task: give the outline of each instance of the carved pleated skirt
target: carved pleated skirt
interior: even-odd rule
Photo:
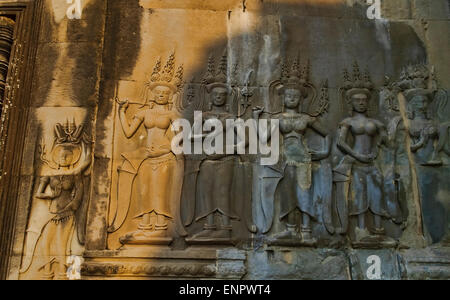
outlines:
[[[363,214],[370,210],[374,215],[387,216],[385,208],[385,203],[383,203],[383,178],[378,168],[373,164],[364,164],[355,162],[352,167],[351,184],[349,199],[349,214],[352,216]]]
[[[238,218],[232,209],[233,180],[234,180],[237,158],[233,156],[230,156],[215,160],[206,160],[201,164],[200,169],[197,186],[197,191],[196,220],[198,220],[216,212],[231,218]]]
[[[163,215],[169,218],[173,217],[172,212],[171,214],[170,199],[174,184],[182,184],[179,182],[174,182],[174,174],[176,170],[176,157],[171,153],[157,158],[146,158],[141,164],[133,183],[132,189],[130,209],[130,215],[134,218],[139,218],[145,214],[154,213],[159,215]]]

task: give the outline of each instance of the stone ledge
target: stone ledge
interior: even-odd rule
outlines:
[[[450,279],[450,248],[446,247],[447,248],[437,248],[415,249],[407,250],[402,254],[405,264],[408,279],[414,280],[418,279],[422,280],[427,279],[437,279],[441,280],[446,279]]]
[[[216,249],[200,248],[191,248],[184,250],[172,250],[167,247],[133,247],[129,249],[97,251],[87,251],[84,255],[85,261],[82,268],[83,279],[209,279],[327,279],[350,280],[367,280],[367,272],[371,264],[367,262],[369,256],[376,255],[381,259],[381,280],[422,279],[450,279],[450,248],[445,247],[420,249],[413,249],[401,251],[392,249],[349,249],[345,250],[302,248],[283,248],[271,247],[258,251],[247,251],[231,248]]]
[[[82,267],[82,275],[83,279],[125,279],[129,278],[138,279],[160,279],[165,278],[188,279],[205,279],[209,278],[232,279],[240,279],[245,275],[246,271],[245,263],[246,255],[244,251],[240,251],[236,249],[205,249],[205,248],[181,250],[172,250],[167,247],[130,247],[129,249],[96,251],[86,251],[84,254],[85,261]]]

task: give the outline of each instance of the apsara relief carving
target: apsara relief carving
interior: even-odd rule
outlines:
[[[67,279],[67,260],[73,253],[73,248],[84,244],[86,232],[86,216],[89,199],[89,190],[87,172],[91,162],[91,142],[85,131],[83,124],[79,125],[69,120],[62,124],[56,124],[54,128],[54,143],[48,152],[43,142],[40,146],[40,160],[42,164],[41,173],[37,179],[37,187],[33,196],[32,206],[26,236],[24,252],[20,273],[23,279]]]
[[[175,54],[172,53],[163,67],[161,60],[157,61],[152,73],[145,85],[141,99],[136,100],[120,99],[116,98],[118,105],[118,117],[123,133],[127,139],[132,139],[142,125],[147,133],[145,146],[138,148],[131,152],[121,153],[122,163],[117,169],[118,175],[117,194],[116,198],[117,204],[108,232],[118,235],[121,244],[154,244],[167,245],[171,243],[173,236],[178,229],[178,234],[184,234],[179,215],[180,201],[184,166],[183,157],[174,155],[171,148],[171,141],[174,136],[171,125],[179,116],[174,102],[179,97],[183,82],[183,69],[181,65],[176,69]],[[132,116],[127,116],[127,110],[130,105],[139,105],[138,111]]]
[[[322,190],[322,195],[314,186],[318,186],[321,181],[331,181],[331,172],[329,168],[321,168],[321,160],[327,158],[330,153],[331,145],[331,138],[328,132],[320,123],[319,117],[328,109],[328,101],[325,84],[319,99],[315,86],[309,82],[309,62],[305,63],[303,69],[297,57],[290,66],[286,64],[282,66],[281,79],[273,82],[270,86],[272,102],[279,104],[275,107],[282,108],[280,112],[270,112],[261,107],[254,107],[253,112],[254,119],[258,119],[265,111],[270,117],[279,119],[282,139],[281,157],[277,166],[268,166],[265,171],[273,174],[261,179],[260,189],[265,192],[262,196],[261,203],[261,210],[265,216],[261,230],[265,233],[269,231],[274,220],[275,193],[279,193],[280,197],[279,206],[279,220],[284,223],[285,229],[269,237],[267,241],[269,245],[299,246],[303,245],[314,246],[317,240],[312,233],[312,222],[318,220],[318,198],[331,197],[331,191]],[[321,148],[315,149],[311,146],[305,135],[307,130],[312,130],[321,140]],[[296,216],[298,211],[301,216]],[[270,134],[269,131],[262,134]],[[328,189],[332,185],[328,184]]]

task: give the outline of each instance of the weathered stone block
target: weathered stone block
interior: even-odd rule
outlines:
[[[412,249],[401,254],[404,258],[406,269],[408,279],[415,280],[438,279],[442,280],[446,279],[450,279],[450,251],[448,247],[446,248],[442,248]]]
[[[404,278],[406,274],[402,274],[401,260],[395,250],[361,250],[351,250],[348,255],[350,260],[352,279],[355,280],[399,280]]]
[[[350,279],[348,261],[344,253],[339,251],[324,249],[279,249],[273,248],[248,253],[247,268],[247,274],[245,279],[251,279],[255,280],[260,279],[317,279],[340,280]]]

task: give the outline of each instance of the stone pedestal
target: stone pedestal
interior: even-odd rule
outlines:
[[[297,248],[289,247],[269,247],[248,253],[248,274],[244,279],[257,280],[277,279],[276,280],[296,279],[311,280],[309,279],[338,280],[346,280],[351,279],[349,272],[348,259],[344,251],[329,249]]]
[[[245,264],[246,256],[245,252],[234,249],[219,249],[221,250],[193,247],[186,250],[172,250],[167,247],[135,247],[113,251],[109,250],[103,251],[87,251],[84,256],[85,261],[82,267],[82,279],[210,279],[214,278],[231,279],[241,279],[245,272]]]
[[[113,251],[87,251],[84,255],[84,263],[81,270],[82,278],[87,280],[106,279],[226,279],[230,280],[243,279],[249,280],[284,279],[306,280],[311,279],[336,280],[388,280],[419,279],[450,279],[450,248],[442,247],[399,251],[395,249],[351,249],[347,250],[282,247],[271,247],[262,248],[256,251],[247,251],[230,248],[214,249],[195,247],[184,250],[172,250],[167,247],[138,247],[134,246],[131,248]]]

